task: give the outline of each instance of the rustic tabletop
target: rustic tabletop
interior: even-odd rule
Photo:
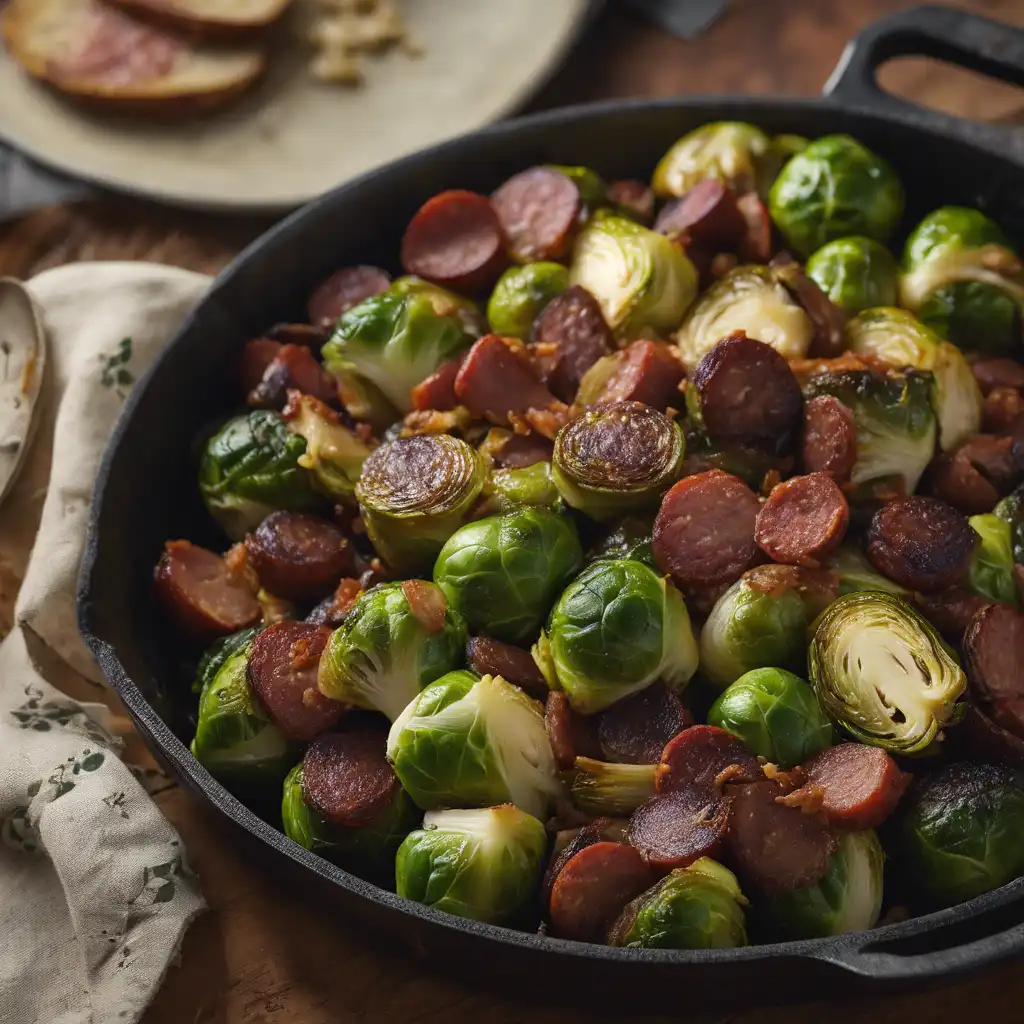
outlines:
[[[375,943],[253,863],[212,811],[161,775],[149,761],[151,792],[183,836],[211,909],[187,934],[180,961],[147,1015],[147,1024],[326,1024],[402,1022],[566,1024],[602,1021],[600,1014],[547,1007],[530,1001],[528,987],[516,993],[479,990],[469,980],[438,979],[400,952]],[[531,107],[540,108],[608,97],[738,92],[811,96],[819,92],[848,38],[871,20],[912,3],[899,0],[734,0],[723,18],[697,40],[687,43],[657,31],[613,2]],[[0,275],[30,276],[42,269],[79,260],[140,258],[214,273],[267,226],[266,220],[221,218],[175,212],[138,202],[112,198],[45,210],[0,228]],[[680,993],[680,1012],[668,1018],[736,1024],[816,1024],[824,1017],[843,1024],[888,1024],[912,1019],[921,1024],[953,1024],[983,1013],[987,1019],[1020,1020],[1024,980],[1011,965],[955,987],[882,1000],[877,999],[696,1016],[686,1011],[686,993]],[[1017,90],[926,61],[904,59],[884,68],[881,81],[892,91],[930,106],[979,119],[1024,122],[1024,100]],[[44,481],[24,479],[0,512],[0,634],[6,631],[38,515]],[[1024,26],[1024,0],[964,0],[959,6]],[[128,737],[141,760],[147,757],[139,742]]]

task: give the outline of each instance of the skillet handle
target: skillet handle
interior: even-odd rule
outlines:
[[[938,59],[1024,87],[1024,30],[965,11],[941,6],[926,5],[893,14],[869,25],[849,42],[822,93],[846,107],[900,116],[924,127],[1006,154],[1008,147],[1018,159],[1024,159],[1024,133],[1007,126],[978,123],[924,108],[885,92],[877,82],[876,71],[886,61],[901,56],[923,56]]]

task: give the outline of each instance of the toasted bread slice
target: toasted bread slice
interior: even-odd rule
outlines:
[[[139,22],[97,0],[13,0],[3,13],[3,38],[12,56],[33,76],[65,94],[98,109],[157,116],[180,117],[219,109],[251,87],[265,70],[265,56],[259,48],[220,50],[193,46],[178,36]]]
[[[193,38],[223,41],[239,40],[259,35],[280,20],[293,0],[106,0],[132,16]]]

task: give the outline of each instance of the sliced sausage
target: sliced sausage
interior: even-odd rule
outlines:
[[[468,351],[441,364],[436,371],[411,389],[410,395],[413,408],[422,411],[430,410],[445,411],[454,409],[460,403],[455,391],[455,381],[459,371],[467,357]]]
[[[502,468],[525,468],[538,463],[551,460],[553,453],[553,444],[551,440],[536,433],[532,432],[528,434],[511,434],[493,455],[495,464]]]
[[[506,264],[503,232],[497,216],[489,200],[484,196],[464,190],[449,190],[434,196],[423,205],[408,225],[401,244],[401,260],[406,271],[439,285],[470,294],[479,292],[493,284]]]
[[[317,604],[306,618],[305,622],[335,629],[344,622],[358,598],[364,592],[359,579],[349,577],[341,580],[334,592]]]
[[[312,741],[303,758],[302,785],[303,798],[310,806],[336,824],[347,827],[360,827],[372,823],[373,819],[387,809],[399,788],[398,780],[386,757],[388,724],[369,716],[360,716],[357,723],[317,737]]]
[[[267,366],[260,381],[247,395],[247,404],[257,408],[282,409],[286,403],[289,390],[295,390],[329,403],[338,403],[337,383],[305,345],[284,344]]]
[[[247,670],[251,689],[271,718],[286,736],[296,741],[307,741],[336,725],[347,710],[347,706],[324,696],[317,687],[317,674],[320,657],[331,635],[331,629],[302,622],[282,621],[270,626],[254,639]]]
[[[985,397],[982,410],[982,428],[985,433],[998,436],[1020,434],[1024,428],[1024,396],[1016,389],[1002,387],[991,390]]]
[[[774,895],[815,884],[823,877],[836,846],[836,838],[821,815],[808,814],[799,809],[778,803],[777,797],[785,795],[785,788],[777,780],[764,779],[730,786],[730,811],[725,853],[745,888],[749,886],[767,895]]]
[[[480,675],[500,675],[507,681],[518,686],[534,698],[546,699],[550,689],[528,650],[486,637],[472,637],[467,641],[466,652],[467,665]]]
[[[939,499],[917,495],[890,502],[879,510],[872,519],[867,536],[866,554],[874,567],[885,576],[908,588],[926,593],[941,591],[958,583],[967,573],[978,537],[965,517],[953,507]]]
[[[813,473],[794,477],[774,487],[756,517],[755,539],[759,547],[774,561],[792,565],[815,566],[823,556],[834,550],[843,541],[849,522],[849,506],[843,493],[827,473]]]
[[[621,401],[637,401],[664,412],[669,406],[679,407],[682,402],[679,386],[685,374],[675,347],[664,342],[641,339],[630,344],[622,353],[618,365],[593,404],[605,404]]]
[[[185,540],[168,541],[155,570],[155,579],[157,595],[165,611],[185,634],[198,641],[207,642],[253,625],[260,620],[260,607],[251,584],[243,572],[236,572],[220,555]]]
[[[662,683],[656,683],[642,691],[614,704],[601,713],[598,728],[598,738],[603,757],[606,761],[630,764],[658,764],[665,747],[675,736],[693,724],[693,718],[677,695]]]
[[[857,458],[857,437],[855,421],[849,408],[832,395],[820,395],[805,404],[803,412],[803,427],[801,441],[801,460],[805,473],[827,472],[839,485],[849,481]]]
[[[546,909],[550,903],[551,892],[555,879],[569,860],[586,847],[603,841],[609,838],[606,834],[613,822],[612,818],[598,818],[578,828],[563,848],[554,853],[548,864],[542,884],[543,905]]]
[[[366,265],[358,265],[338,270],[318,286],[308,301],[307,310],[311,324],[325,331],[332,330],[342,314],[366,300],[387,290],[391,282],[390,274],[380,268]]]
[[[659,214],[655,223],[655,230],[671,238],[692,243],[711,252],[736,249],[747,230],[747,221],[738,206],[736,196],[728,186],[716,179],[705,179],[697,184],[684,195],[667,203]]]
[[[685,477],[674,485],[665,495],[654,524],[652,546],[655,562],[683,589],[705,587],[734,581],[752,564],[755,554],[754,530],[759,501],[754,492],[736,477],[717,469]]]
[[[733,766],[738,766],[744,776],[761,778],[760,764],[740,740],[725,730],[712,725],[695,725],[680,732],[665,746],[655,776],[656,791],[660,794],[696,787],[717,794],[721,789],[720,776]]]
[[[966,631],[963,646],[966,666],[974,700],[978,707],[994,724],[1024,740],[1024,614],[1008,605],[989,604],[977,613]]]
[[[829,823],[841,829],[860,830],[877,828],[892,813],[911,780],[911,776],[901,771],[887,752],[880,748],[856,743],[842,743],[822,751],[802,766],[812,786],[819,787],[822,793],[820,808]]]
[[[352,576],[355,572],[355,557],[351,543],[341,529],[332,522],[314,515],[285,511],[277,511],[266,517],[253,533],[248,535],[245,541],[250,561],[264,588],[277,596],[297,601],[312,601],[320,598],[336,585],[342,576]]]
[[[1001,496],[1010,492],[1020,479],[1020,469],[1015,454],[1014,439],[1008,436],[998,437],[980,434],[967,439],[952,452],[946,453],[935,460],[930,473],[930,490],[944,501],[968,515],[990,512]]]
[[[1011,765],[1024,766],[1024,740],[991,721],[980,709],[972,705],[968,705],[961,723],[951,733],[951,740],[959,750],[963,751],[975,760],[1000,762]]]
[[[242,395],[247,395],[260,384],[268,368],[283,347],[282,342],[266,337],[259,337],[246,342],[238,361],[235,371]]]
[[[554,394],[564,402],[571,402],[575,396],[584,373],[600,358],[611,353],[614,347],[613,337],[596,300],[586,289],[576,285],[552,299],[537,318],[533,328],[535,350],[543,352],[542,361],[545,367],[545,380]]]
[[[642,853],[647,862],[662,871],[686,867],[701,857],[715,857],[723,845],[728,825],[728,800],[702,787],[689,785],[668,793],[656,795],[636,810],[630,818],[627,834],[628,842]]]
[[[992,357],[975,360],[971,365],[972,372],[984,395],[996,389],[1005,388],[1020,390],[1024,389],[1024,365],[1012,359],[1004,357]]]
[[[545,702],[545,727],[557,765],[562,770],[573,769],[577,757],[601,758],[602,754],[596,731],[596,721],[592,718],[581,715],[572,709],[564,693],[557,691],[550,691]]]
[[[491,204],[507,239],[509,252],[517,262],[526,263],[542,260],[560,260],[567,256],[574,232],[580,221],[582,201],[576,184],[559,171],[548,167],[534,167],[514,175],[491,195]]]
[[[606,197],[609,202],[620,209],[629,217],[646,226],[650,226],[654,218],[655,196],[652,190],[642,181],[627,179],[611,183],[607,188]]]
[[[627,903],[654,884],[655,876],[639,851],[629,845],[602,841],[587,846],[575,854],[559,872],[553,883],[549,905],[550,933],[557,937],[583,942],[603,943],[608,929]]]
[[[953,587],[936,593],[914,595],[914,601],[917,607],[933,626],[953,645],[959,647],[964,638],[964,634],[975,614],[988,604],[989,600],[962,587]]]
[[[803,402],[800,386],[785,359],[773,348],[739,331],[719,341],[699,363],[693,375],[693,382],[700,397],[701,410],[707,432],[717,442],[758,444],[778,447],[787,441],[801,422]]]
[[[811,342],[809,356],[819,358],[833,358],[839,356],[846,347],[845,329],[847,317],[843,309],[833,302],[817,283],[806,275],[802,267],[787,253],[782,253],[772,259],[771,264],[776,271],[777,279],[790,291],[806,312],[814,328],[814,335]]]

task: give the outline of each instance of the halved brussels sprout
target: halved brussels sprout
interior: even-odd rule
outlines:
[[[653,569],[657,570],[652,551],[652,536],[653,522],[647,517],[628,516],[622,520],[586,554],[586,561],[590,562],[602,559],[628,559],[641,562]]]
[[[814,335],[814,326],[804,309],[778,279],[773,267],[746,265],[733,268],[707,289],[690,310],[674,338],[688,374],[692,374],[703,357],[722,339],[739,331],[774,348],[787,359],[799,359],[806,356]]]
[[[757,905],[757,924],[766,935],[777,941],[816,938],[869,930],[877,923],[882,907],[884,854],[876,834],[869,830],[842,834],[822,879],[813,885],[763,899]]]
[[[875,570],[861,549],[852,543],[845,543],[823,559],[823,567],[835,574],[839,580],[839,595],[868,591],[882,591],[903,596],[908,594],[906,588],[882,575]]]
[[[298,463],[306,448],[306,441],[288,430],[279,414],[268,410],[256,410],[230,420],[207,441],[202,456],[199,473],[200,492],[207,509],[231,540],[239,541],[272,512],[281,509],[293,511],[318,511],[325,500],[314,491],[312,474]]]
[[[381,584],[360,595],[339,628],[334,631],[319,661],[318,688],[328,697],[362,708],[381,711],[393,722],[422,689],[462,663],[468,627],[460,614],[447,603],[442,593],[432,584],[425,581]],[[429,614],[423,614],[427,602]]]
[[[474,339],[485,333],[487,325],[486,319],[476,302],[471,299],[416,276],[409,275],[397,278],[386,291],[392,294],[406,296],[423,296],[429,300],[438,316],[455,318],[462,326],[467,335]]]
[[[625,559],[599,561],[589,565],[565,590],[551,612],[545,631],[533,650],[534,658],[552,689],[563,689],[573,709],[584,714],[595,713],[659,680],[677,692],[683,689],[697,668],[697,650],[684,600],[671,583],[643,563]]]
[[[886,307],[867,310],[848,323],[846,328],[850,349],[856,355],[886,364],[896,369],[910,368],[932,373],[935,385],[932,401],[938,423],[940,448],[947,452],[981,430],[982,394],[969,365],[957,346],[944,341],[906,310]]]
[[[193,693],[199,694],[213,679],[228,659],[242,648],[248,649],[256,635],[262,630],[260,626],[245,629],[221,638],[212,644],[203,654],[197,666],[196,674],[191,687]]]
[[[1021,343],[1021,309],[1024,304],[1024,270],[999,227],[978,210],[947,205],[928,214],[909,236],[903,254],[904,274],[901,285],[901,304],[914,312],[940,335],[963,348],[1012,353]]]
[[[542,819],[561,788],[545,725],[542,705],[499,676],[476,677],[471,671],[451,671],[423,690],[395,720],[388,738],[387,754],[402,785],[421,809],[485,806],[509,802],[527,813]]]
[[[966,583],[968,589],[979,596],[998,602],[1017,606],[1020,601],[1013,571],[1014,563],[1011,526],[997,514],[989,513],[970,517],[969,523],[981,539],[974,551]]]
[[[640,806],[655,795],[655,764],[630,764],[610,763],[584,757],[577,757],[570,776],[569,789],[569,800],[580,812],[597,817],[628,817]]]
[[[606,203],[607,186],[603,179],[593,170],[584,166],[546,165],[551,169],[560,172],[571,180],[578,188],[582,202],[592,212]]]
[[[509,512],[526,507],[544,508],[554,512],[565,511],[565,505],[554,482],[551,463],[547,460],[525,467],[493,470],[489,483],[489,492],[475,512],[490,515]]]
[[[489,460],[463,441],[449,435],[420,435],[385,443],[366,460],[355,491],[367,532],[379,555],[398,573],[409,574],[428,569],[449,537],[466,521],[485,484],[490,466]]]
[[[448,539],[435,564],[433,578],[453,607],[463,614],[473,635],[481,633],[512,644],[529,644],[536,638],[549,609],[569,578],[578,571],[583,557],[575,525],[569,518],[541,508],[524,508],[504,515],[478,520],[459,529]]]
[[[807,682],[790,672],[776,668],[760,668],[745,673],[722,693],[711,707],[706,721],[735,735],[751,752],[784,769],[789,769],[805,761],[833,743],[833,726],[822,710],[814,691]]]
[[[894,595],[875,591],[845,595],[828,607],[817,621],[810,645],[808,663],[811,682],[826,712],[855,740],[907,755],[921,751],[939,738],[943,728],[957,721],[962,708],[957,703],[966,686],[966,678],[953,653],[934,629],[907,601]]]
[[[686,868],[674,870],[655,886],[628,904],[609,932],[609,945],[633,948],[689,949],[730,948],[747,945],[747,939],[743,909],[748,903],[735,876],[718,862],[702,857]]]
[[[797,256],[806,257],[830,241],[850,235],[863,235],[883,243],[892,235],[902,215],[904,198],[902,186],[893,168],[883,159],[849,136],[836,134],[819,138],[793,157],[781,170],[770,191],[769,208],[772,219],[784,236],[788,246]]]
[[[663,494],[679,478],[685,453],[685,441],[682,428],[663,414],[641,402],[615,402],[589,409],[563,427],[556,436],[552,464],[554,482],[567,504],[600,521],[610,521],[630,512],[656,508]]]
[[[544,826],[537,819],[513,806],[500,806],[477,810],[445,810],[426,813],[423,828],[410,834],[400,846],[396,860],[396,894],[453,915],[496,924],[514,923],[534,899],[548,843]]]
[[[353,377],[367,381],[375,387],[403,414],[412,410],[410,390],[435,371],[441,364],[469,346],[473,340],[462,322],[454,315],[439,315],[430,296],[422,293],[400,294],[392,286],[388,291],[372,297],[342,315],[331,338],[323,347],[322,355],[325,368],[340,379]]]
[[[514,266],[503,273],[496,284],[488,302],[487,317],[492,331],[497,334],[529,340],[534,321],[552,299],[569,287],[569,274],[567,268],[555,262],[536,262],[520,266]]]
[[[934,384],[932,374],[915,371],[881,374],[853,370],[817,374],[805,385],[805,398],[809,400],[821,394],[832,394],[850,408],[857,427],[857,459],[850,479],[854,485],[897,484],[897,489],[912,494],[934,453],[937,425],[931,401]]]
[[[806,263],[805,272],[825,293],[831,301],[852,315],[873,307],[895,306],[898,302],[899,268],[895,258],[886,247],[873,239],[862,236],[850,236],[829,242],[813,253]]]
[[[1024,485],[1021,485],[997,504],[993,512],[1006,522],[1010,528],[1011,541],[1014,563],[1024,564]]]
[[[570,283],[584,287],[599,303],[606,321],[619,337],[632,339],[648,331],[665,332],[676,328],[699,291],[697,271],[682,249],[664,236],[625,218],[599,211],[582,230],[576,242],[570,274]]]
[[[782,160],[772,155],[770,138],[757,127],[741,122],[713,122],[694,129],[675,142],[655,168],[651,186],[657,195],[665,198],[683,195],[704,179],[719,179],[740,193],[754,191],[762,181],[764,164],[772,163],[776,169]]]

